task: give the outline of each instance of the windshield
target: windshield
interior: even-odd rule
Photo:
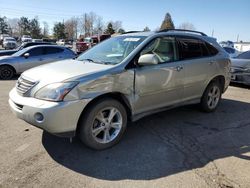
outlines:
[[[14,56],[19,56],[25,53],[26,53],[27,49],[25,48],[21,50],[20,50],[13,54],[11,55]]]
[[[143,36],[118,36],[120,37],[111,38],[95,46],[78,57],[77,60],[83,61],[84,60],[89,60],[90,62],[108,64],[115,64],[121,63],[138,45],[147,37]]]
[[[239,59],[250,59],[250,51],[245,51],[247,52],[242,53],[235,58]]]

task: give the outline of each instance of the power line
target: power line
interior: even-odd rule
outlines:
[[[6,8],[0,7],[0,10],[8,11],[9,13],[9,11],[20,14],[30,14],[39,15],[54,16],[64,16],[73,17],[77,15],[73,14],[62,14],[61,12],[53,13],[48,13],[36,11],[29,11],[31,10],[27,11],[25,9],[25,11],[23,10],[10,8]]]

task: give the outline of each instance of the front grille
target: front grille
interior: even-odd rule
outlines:
[[[18,93],[23,94],[24,94],[28,91],[33,87],[34,87],[37,82],[31,81],[25,78],[21,77],[17,80],[16,87],[16,89]]]

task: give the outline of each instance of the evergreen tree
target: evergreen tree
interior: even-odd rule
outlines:
[[[151,31],[150,30],[148,26],[147,26],[142,30],[145,32]]]
[[[126,32],[125,31],[123,28],[120,28],[118,31],[118,33],[122,34]]]
[[[20,34],[23,35],[29,35],[30,33],[30,23],[28,18],[26,17],[21,17],[18,23],[18,25],[20,29]]]
[[[167,29],[174,29],[175,27],[172,19],[170,13],[167,13],[165,16],[165,18],[162,23],[160,30]]]
[[[29,23],[30,27],[30,34],[32,38],[40,38],[41,36],[41,30],[38,19],[37,18],[33,18],[35,19],[30,20],[30,25]]]
[[[0,17],[0,33],[3,34],[8,34],[10,30],[7,23],[6,18],[7,17]]]
[[[62,23],[60,22],[55,24],[53,29],[54,33],[54,37],[57,39],[65,39],[66,38],[65,29],[65,25]]]
[[[106,34],[110,34],[111,35],[115,33],[115,29],[114,31],[112,23],[108,23],[107,28],[105,31]]]

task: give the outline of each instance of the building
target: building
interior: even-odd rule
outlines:
[[[250,49],[250,42],[235,42],[234,44],[234,48],[241,52],[249,51]]]

